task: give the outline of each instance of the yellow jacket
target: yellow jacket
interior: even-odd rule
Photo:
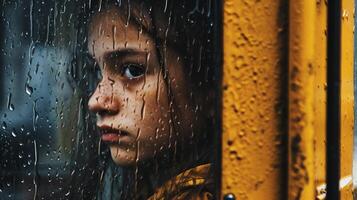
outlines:
[[[214,187],[213,189],[213,184],[212,175],[210,174],[210,170],[211,164],[203,164],[205,165],[200,165],[196,167],[185,171],[173,178],[168,181],[155,191],[155,192],[152,196],[147,199],[149,200],[210,200],[214,199],[213,193]]]

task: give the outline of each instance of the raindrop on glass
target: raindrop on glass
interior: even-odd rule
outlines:
[[[1,126],[1,127],[4,131],[7,127],[7,126],[6,122],[3,122]]]
[[[13,111],[15,108],[13,104],[9,104],[8,109],[11,111]]]
[[[11,133],[11,134],[13,137],[17,137],[17,136],[13,130]]]
[[[25,88],[26,93],[29,95],[30,95],[33,93],[33,89],[30,85],[29,87],[29,84],[26,83]]]

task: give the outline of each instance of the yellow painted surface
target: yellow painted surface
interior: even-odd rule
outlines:
[[[327,4],[323,1],[318,1],[316,5],[315,39],[315,50],[314,59],[315,63],[314,72],[314,117],[314,139],[314,165],[316,192],[317,199],[324,199],[318,197],[325,197],[325,186],[323,190],[319,189],[322,184],[323,186],[326,182],[326,105],[326,97],[327,93],[326,89],[327,73],[327,33]]]
[[[341,99],[341,157],[340,196],[342,200],[348,199],[352,199],[352,176],[353,142],[353,121],[354,117],[353,112],[353,40],[353,26],[354,18],[353,14],[354,4],[353,0],[342,0],[341,37]],[[317,11],[316,15],[318,20],[316,24],[315,37],[315,58],[314,83],[315,87],[314,102],[314,108],[315,116],[314,120],[315,140],[314,156],[315,168],[315,183],[317,191],[324,191],[326,187],[326,112],[326,70],[327,66],[326,61],[326,34],[327,27],[326,23],[327,19],[327,4],[323,1],[317,1]],[[325,199],[324,193],[317,193],[318,199]]]
[[[267,1],[227,0],[224,3],[224,57],[223,126],[222,195],[232,193],[239,199],[284,199],[297,200],[324,199],[325,195],[322,191],[326,188],[326,119],[327,33],[327,5],[325,1],[312,1],[308,0],[290,1],[289,6],[286,1],[265,0]],[[353,124],[354,117],[353,108],[353,44],[354,0],[342,0],[341,91],[341,177],[340,184],[342,200],[352,199]],[[283,140],[287,135],[287,145]],[[289,27],[286,26],[289,19]]]
[[[341,100],[341,149],[340,154],[341,178],[346,177],[350,177],[352,174],[353,152],[353,125],[354,117],[353,106],[354,102],[353,83],[353,67],[354,45],[354,37],[353,33],[354,21],[354,0],[342,0],[342,8],[341,15],[342,13],[341,30]],[[347,200],[352,199],[352,192],[353,188],[352,183],[352,179],[347,179],[348,181],[347,185],[342,188],[340,184],[341,191],[340,196],[342,200]]]
[[[284,0],[266,0],[262,1],[240,0],[224,0],[224,47],[223,88],[223,141],[222,146],[223,150],[222,173],[222,194],[233,193],[240,200],[250,199],[255,200],[286,199],[286,154],[284,140],[287,134],[286,122],[287,76],[287,38],[288,2]]]
[[[289,150],[288,175],[288,200],[310,200],[315,199],[315,185],[314,162],[314,128],[313,121],[315,116],[313,107],[314,101],[314,77],[315,63],[314,58],[315,54],[315,39],[314,35],[315,31],[316,1],[306,0],[299,1],[290,1],[289,8],[289,123],[289,139],[288,146]]]

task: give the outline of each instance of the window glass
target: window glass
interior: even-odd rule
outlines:
[[[0,93],[0,145],[1,151],[0,172],[0,199],[122,199],[189,198],[203,196],[213,199],[217,189],[217,165],[219,133],[220,46],[217,3],[213,1],[145,0],[58,1],[22,0],[4,0],[0,11]]]

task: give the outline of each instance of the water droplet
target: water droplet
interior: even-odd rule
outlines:
[[[3,122],[1,128],[2,126],[3,131],[4,130],[8,127],[7,126],[6,122]]]
[[[8,108],[11,112],[12,111],[15,109],[13,104],[10,104]]]
[[[17,137],[17,136],[13,130],[11,133],[11,134],[13,137]]]
[[[33,92],[33,88],[31,86],[30,87],[28,83],[26,83],[25,88],[26,93],[29,95],[31,95]]]
[[[343,10],[342,15],[342,20],[346,20],[344,19],[348,20],[349,14],[350,13],[346,10]]]
[[[11,102],[12,98],[12,96],[11,92],[8,96],[7,106],[10,111],[13,111],[14,110],[14,106]]]

